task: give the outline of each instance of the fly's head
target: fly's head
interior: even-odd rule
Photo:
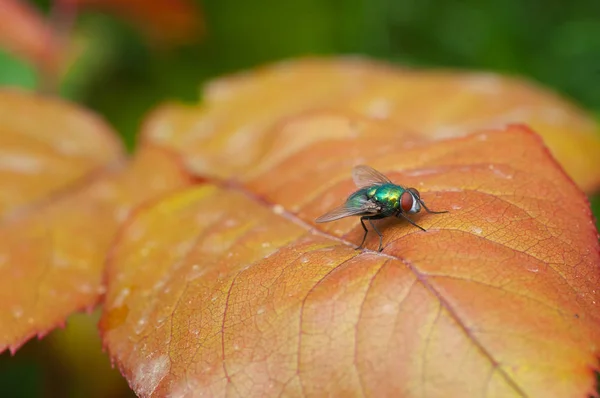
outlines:
[[[409,188],[401,195],[401,207],[403,212],[409,214],[415,214],[420,212],[421,208],[421,202],[420,195],[417,189],[413,188]]]

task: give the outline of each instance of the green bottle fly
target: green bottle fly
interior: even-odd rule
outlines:
[[[359,189],[350,195],[343,205],[330,211],[316,219],[317,223],[329,222],[350,216],[360,216],[360,221],[365,232],[361,243],[356,249],[362,248],[368,233],[364,220],[368,220],[372,227],[379,236],[379,251],[383,251],[382,240],[383,236],[371,221],[393,216],[405,219],[418,228],[425,230],[410,219],[406,214],[416,214],[423,208],[429,213],[440,214],[448,211],[432,211],[428,209],[415,188],[407,188],[393,183],[385,176],[371,167],[364,165],[354,167],[352,174],[354,182]]]

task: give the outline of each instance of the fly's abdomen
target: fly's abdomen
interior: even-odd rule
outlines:
[[[369,200],[370,198],[368,194],[367,189],[362,189],[355,192],[349,196],[346,203],[352,207],[358,207],[362,206],[365,202]]]

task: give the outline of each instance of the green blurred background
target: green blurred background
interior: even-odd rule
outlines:
[[[324,54],[363,54],[400,64],[420,66],[445,66],[490,70],[529,77],[555,89],[600,117],[600,0],[580,0],[567,2],[560,0],[445,1],[423,0],[214,0],[198,2],[207,31],[197,43],[170,49],[154,47],[131,25],[110,15],[89,12],[80,15],[74,33],[83,45],[83,54],[67,75],[60,89],[63,95],[100,113],[118,130],[130,149],[134,146],[136,133],[146,112],[167,98],[197,102],[202,83],[216,76],[276,60],[303,55]],[[57,331],[42,342],[31,341],[13,359],[7,354],[0,355],[0,393],[2,397],[11,387],[10,397],[77,397],[130,396],[127,387],[117,374],[109,370],[108,360],[101,354],[94,327],[98,314],[92,317],[82,316],[72,317],[66,330]],[[0,50],[0,83],[35,88],[39,78],[32,67]],[[36,5],[46,12],[50,9],[50,1],[35,1]],[[594,198],[595,215],[600,214],[600,199]]]

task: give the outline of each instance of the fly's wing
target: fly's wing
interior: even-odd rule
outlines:
[[[358,188],[362,188],[369,187],[375,185],[390,184],[392,183],[386,176],[374,169],[368,166],[364,165],[359,165],[354,168],[352,172],[353,181]]]
[[[332,221],[351,216],[364,215],[374,215],[379,213],[380,208],[374,203],[365,198],[359,198],[361,199],[346,202],[345,204],[334,209],[319,217],[315,221],[318,223],[323,223]]]

